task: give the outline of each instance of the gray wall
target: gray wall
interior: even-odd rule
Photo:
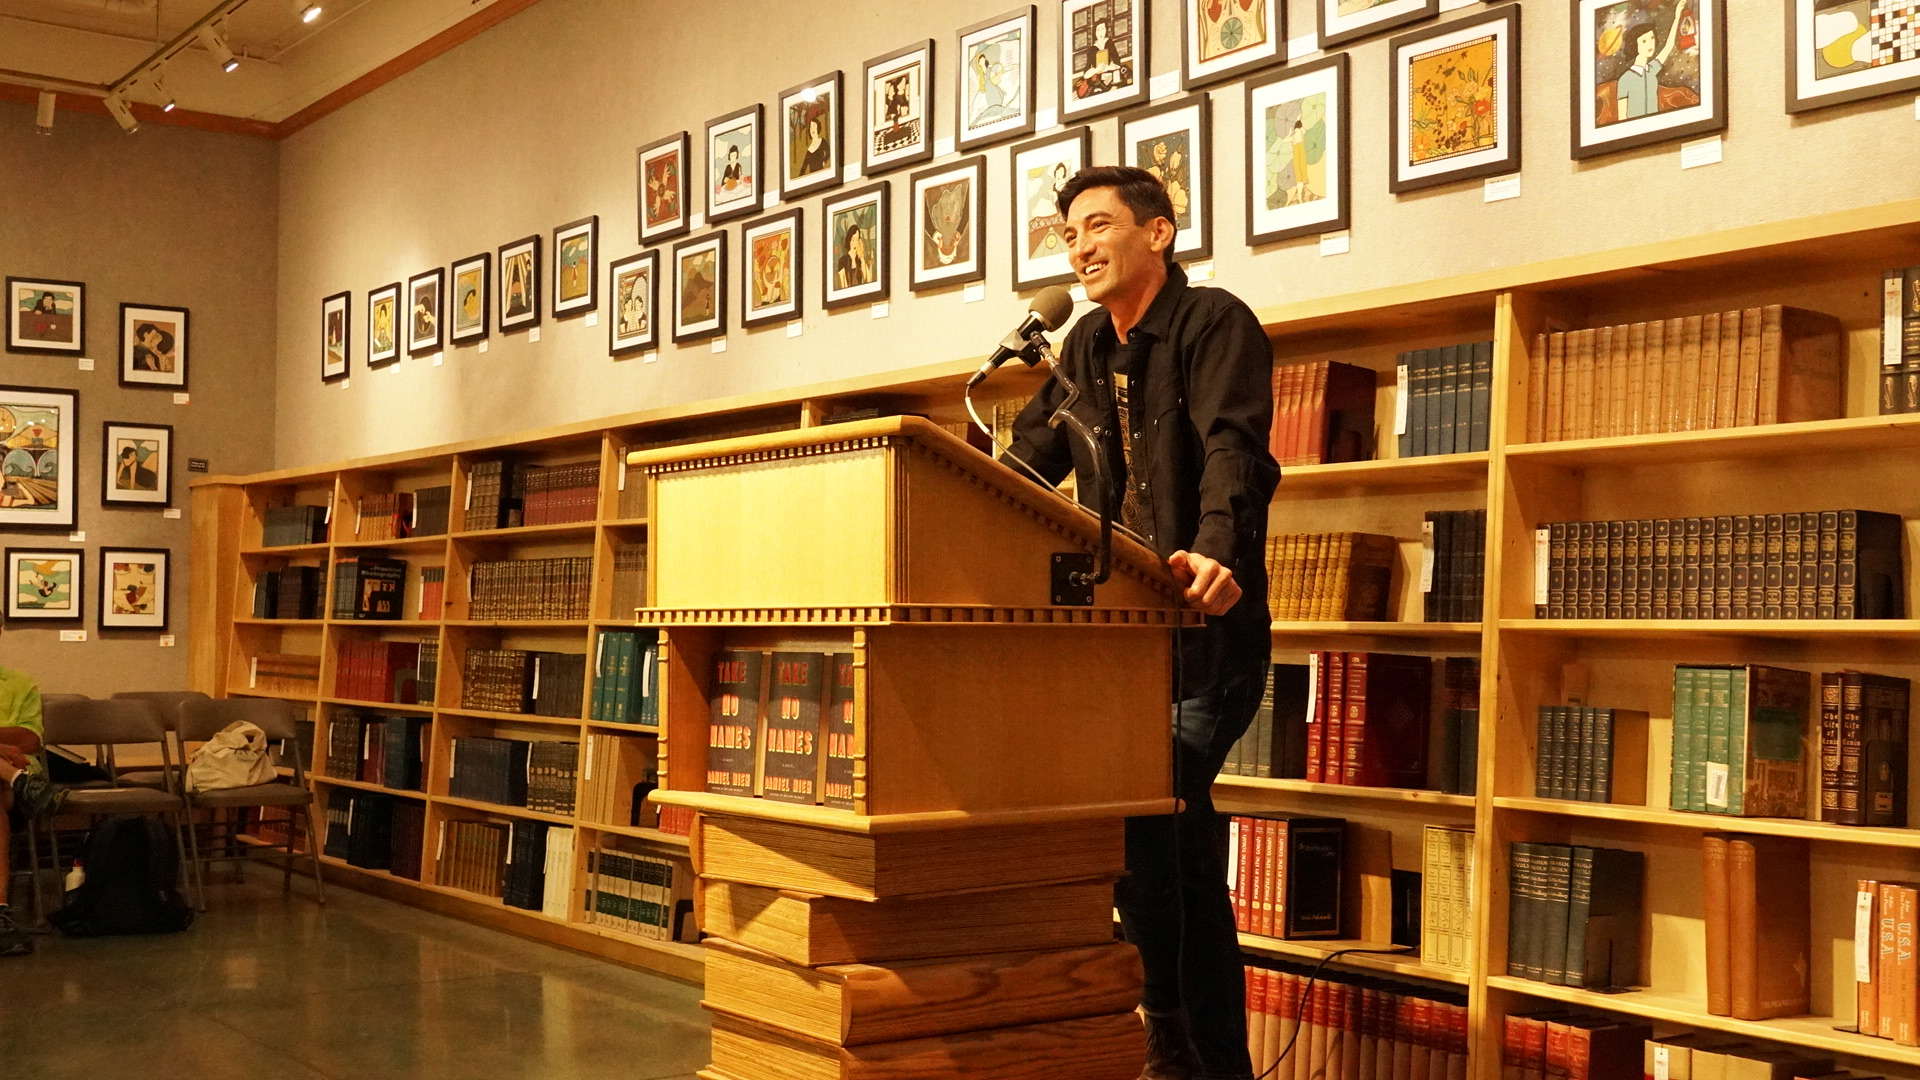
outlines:
[[[86,557],[85,643],[62,643],[57,629],[12,623],[0,635],[0,664],[31,673],[47,691],[104,695],[123,690],[185,688],[187,680],[187,636],[195,614],[187,608],[190,531],[186,457],[208,458],[213,473],[269,468],[274,417],[274,304],[277,145],[257,139],[149,124],[129,137],[109,119],[62,112],[51,137],[34,134],[32,107],[0,103],[0,274],[82,281],[88,286],[85,343],[95,370],[80,371],[74,358],[0,353],[0,383],[79,391],[77,498],[84,543],[72,543],[66,532],[0,530],[0,545],[83,549]],[[108,420],[171,424],[175,435],[174,505],[183,509],[180,519],[166,519],[159,509],[106,509],[100,502],[102,423]],[[98,631],[96,610],[98,549],[103,545],[169,548],[173,552],[170,627],[178,646],[161,648],[156,631]],[[119,306],[122,301],[189,307],[189,405],[176,405],[169,389],[125,389],[118,384]]]

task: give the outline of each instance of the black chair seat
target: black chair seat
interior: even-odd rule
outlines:
[[[189,793],[190,805],[196,808],[226,808],[256,806],[297,806],[311,803],[313,796],[309,789],[286,783],[275,782],[202,792]]]

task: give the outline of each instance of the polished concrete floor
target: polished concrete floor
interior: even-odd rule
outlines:
[[[208,910],[185,933],[153,937],[74,940],[44,935],[31,958],[0,958],[0,1080],[53,1080],[133,1076],[148,1080],[607,1080],[687,1080],[708,1061],[708,1024],[698,988],[343,889],[329,889],[325,907],[312,903],[309,884],[296,879],[293,897],[282,896],[278,874],[256,873],[248,882],[211,885]]]

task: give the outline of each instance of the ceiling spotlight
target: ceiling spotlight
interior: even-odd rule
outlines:
[[[168,93],[160,79],[156,77],[154,84],[155,90],[162,102],[162,111],[169,113],[174,111],[177,106],[177,102],[172,95]]]
[[[56,95],[51,91],[43,90],[39,92],[36,114],[36,129],[39,134],[46,135],[52,134],[56,105]]]
[[[200,30],[198,37],[202,46],[206,48],[225,72],[231,73],[238,68],[240,62],[228,45],[221,31],[216,26],[208,26]]]
[[[118,93],[108,95],[104,100],[105,107],[124,131],[130,134],[136,132],[139,128],[139,124],[125,100]]]
[[[318,4],[306,4],[300,12],[300,16],[302,23],[311,23],[318,19],[322,13],[322,7]]]

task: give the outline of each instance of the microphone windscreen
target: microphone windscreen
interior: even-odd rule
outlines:
[[[1071,318],[1075,303],[1069,291],[1062,286],[1051,286],[1037,293],[1030,305],[1030,310],[1039,316],[1048,332],[1058,330]]]

